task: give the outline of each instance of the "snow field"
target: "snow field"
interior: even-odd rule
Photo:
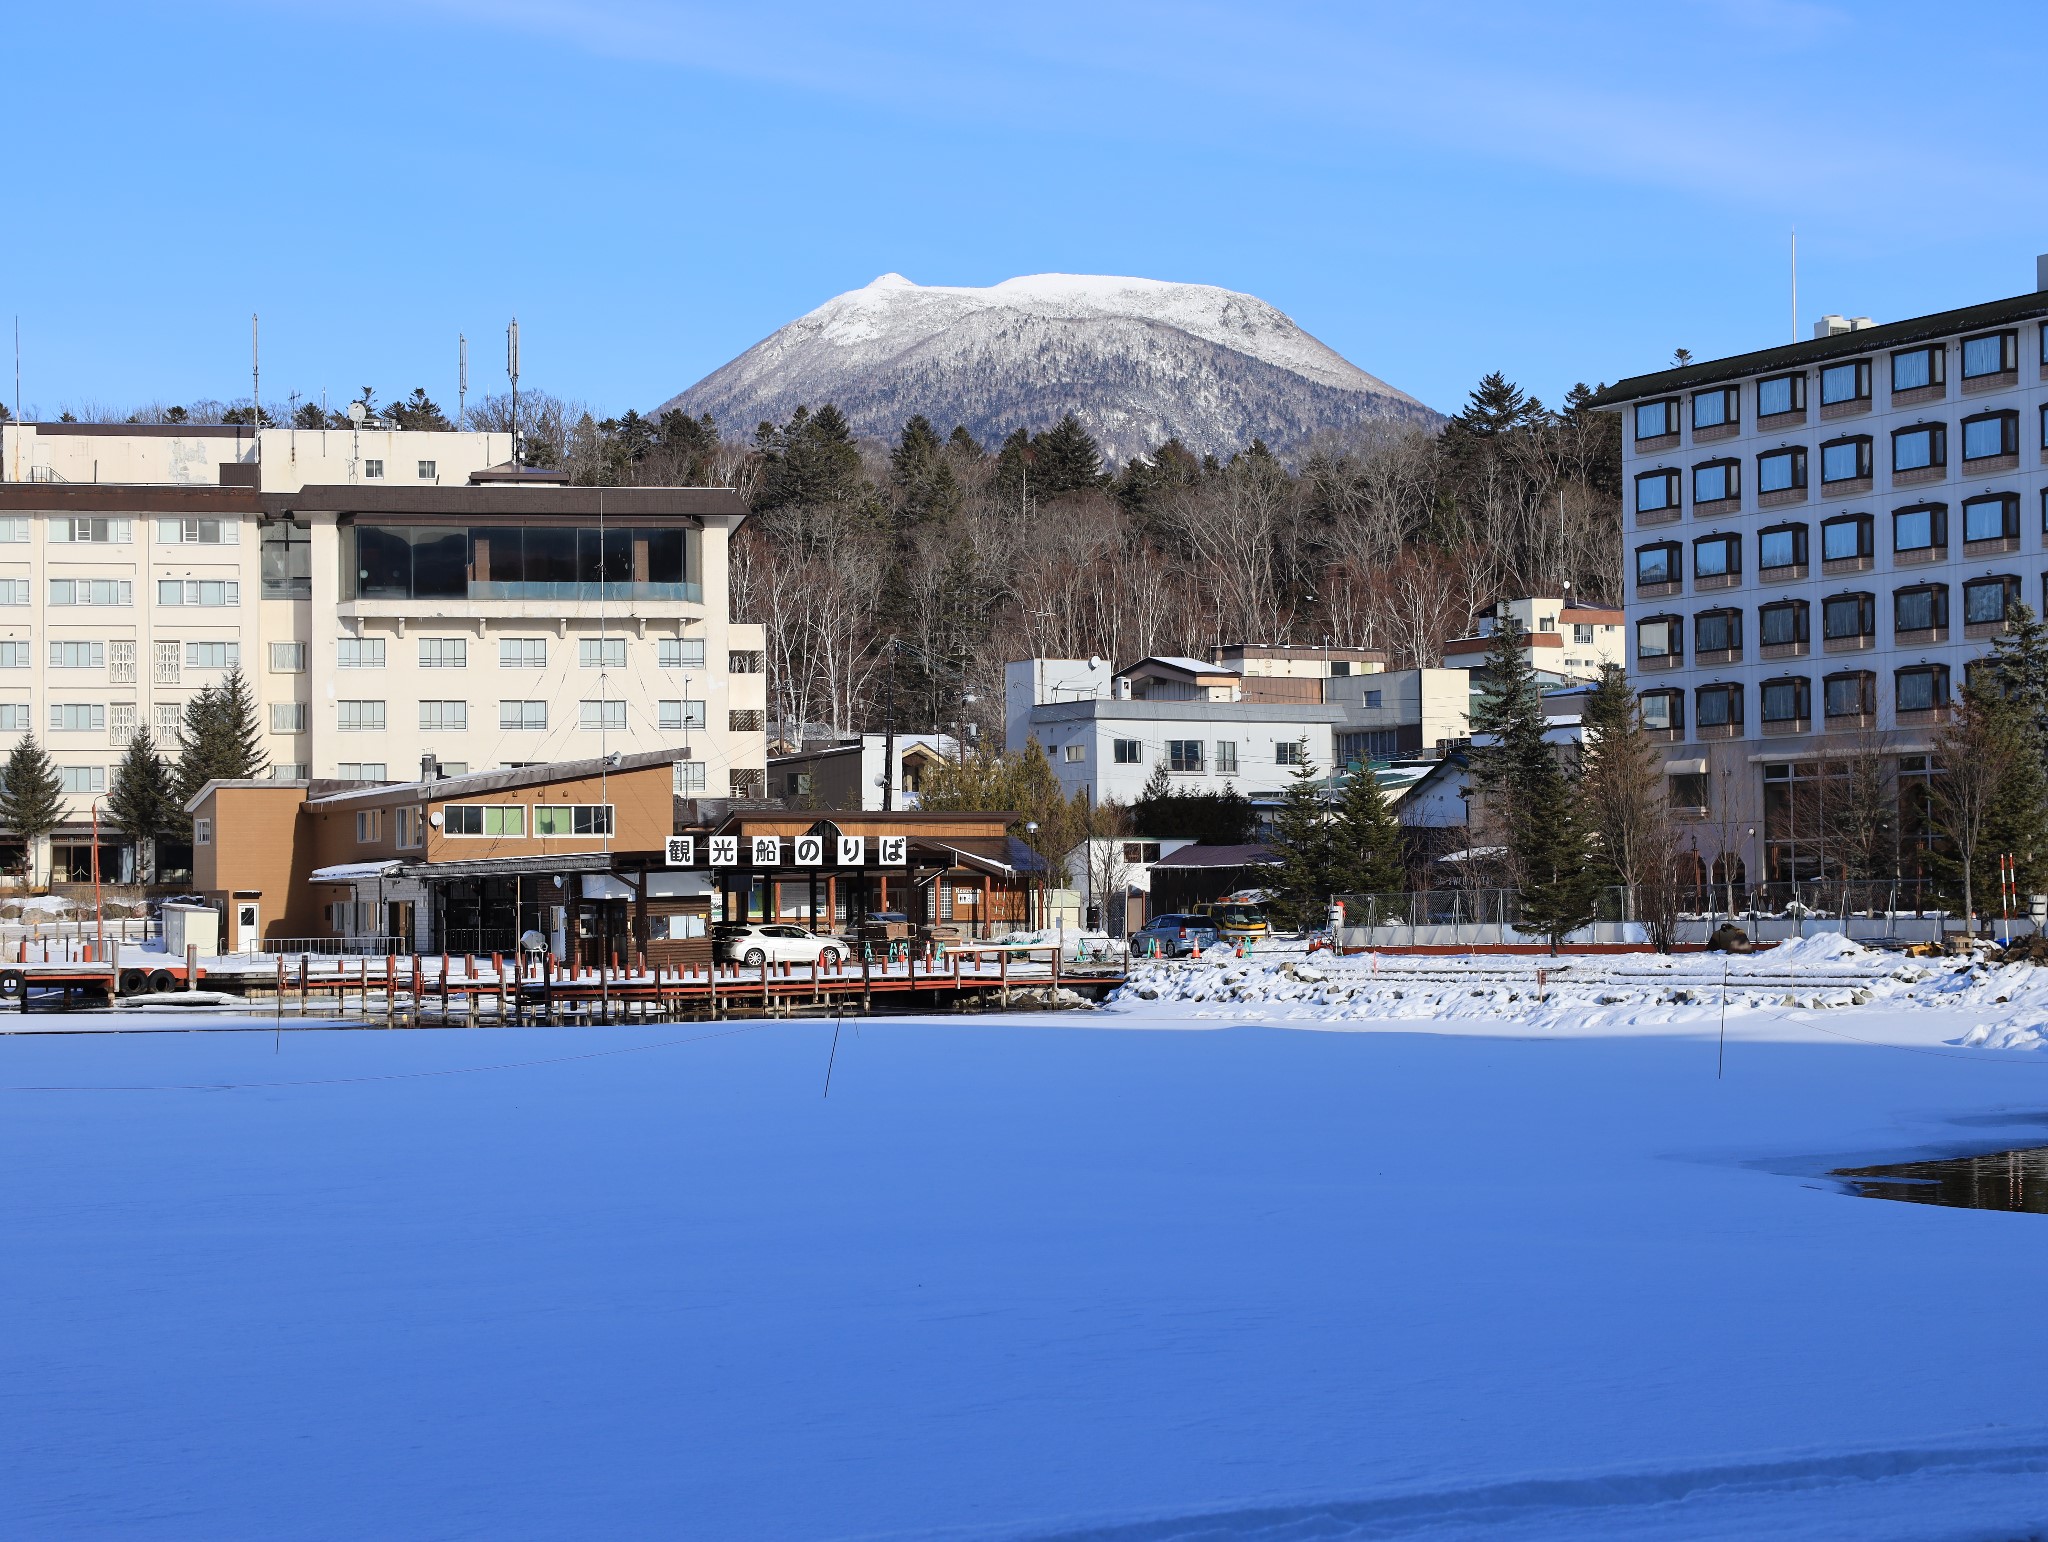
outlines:
[[[2048,1220],[1853,1199],[1825,1175],[1839,1166],[2048,1141],[2048,1057],[1958,1046],[1995,1004],[1961,976],[1943,1005],[1932,975],[1858,1008],[1732,1008],[1724,1076],[1710,1016],[1534,1029],[1524,1017],[1310,1020],[1314,1033],[1204,1019],[1163,1000],[1087,1014],[846,1022],[828,1099],[820,1095],[834,1026],[820,1021],[627,1029],[24,1037],[0,1040],[1,1385],[0,1534],[52,1538],[1088,1538],[1111,1542],[1710,1537],[2017,1538],[2048,1524],[2048,1435],[2038,1393],[2048,1327],[2028,1299],[2048,1260]]]

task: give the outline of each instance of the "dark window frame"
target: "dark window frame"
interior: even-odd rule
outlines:
[[[1757,453],[1759,497],[1773,492],[1802,490],[1808,487],[1807,448],[1802,445],[1781,447]],[[1766,487],[1765,464],[1775,461],[1785,461],[1790,465],[1792,474],[1790,481],[1781,487]]]
[[[1988,378],[2017,370],[2017,329],[2002,329],[1973,335],[1961,339],[1959,346],[1961,378],[1965,380]],[[1971,371],[1969,364],[1970,345],[1994,340],[1999,341],[1999,362],[1996,368]]]
[[[1757,533],[1759,555],[1758,570],[1759,575],[1781,571],[1790,568],[1810,565],[1809,527],[1804,521],[1790,521],[1760,528]],[[1769,536],[1792,534],[1793,554],[1790,561],[1779,563],[1765,562],[1765,541]]]
[[[1685,727],[1685,693],[1681,687],[1664,687],[1645,690],[1639,693],[1639,713],[1646,729],[1682,733]],[[1645,706],[1653,697],[1668,702],[1666,721],[1652,726]]]
[[[1811,678],[1805,675],[1772,677],[1759,683],[1760,709],[1760,723],[1811,721]],[[1774,688],[1793,687],[1794,712],[1773,715],[1771,709]]]
[[[1875,637],[1877,632],[1875,601],[1877,595],[1871,591],[1848,591],[1824,597],[1821,602],[1823,640],[1840,640],[1850,638]],[[1857,630],[1836,632],[1833,627],[1834,609],[1846,602],[1855,602],[1857,609]]]
[[[1674,613],[1661,613],[1637,618],[1635,639],[1638,659],[1649,658],[1669,658],[1683,661],[1685,654],[1684,616]],[[1642,629],[1646,626],[1661,623],[1669,628],[1668,636],[1673,642],[1662,654],[1645,654],[1641,647]]]
[[[1659,439],[1678,433],[1680,424],[1679,399],[1674,396],[1653,401],[1637,402],[1634,407],[1631,420],[1634,440],[1638,442],[1651,439]],[[1664,409],[1665,428],[1654,434],[1644,434],[1641,430],[1643,412],[1660,407]]]
[[[1822,677],[1823,718],[1861,717],[1873,715],[1876,709],[1875,672],[1868,670],[1838,670]],[[1853,710],[1837,712],[1831,687],[1852,682],[1857,686],[1856,704]]]
[[[1895,670],[1894,709],[1898,712],[1936,710],[1947,705],[1950,699],[1950,668],[1944,664],[1916,664]],[[1906,683],[1909,678],[1928,681],[1927,701],[1908,706],[1905,700]]]
[[[1738,607],[1715,607],[1708,610],[1697,612],[1694,617],[1693,645],[1695,656],[1706,653],[1727,651],[1734,652],[1742,649],[1743,611]],[[1701,626],[1710,620],[1727,621],[1728,635],[1727,640],[1710,644],[1702,639]]]
[[[1635,478],[1636,499],[1634,508],[1637,513],[1658,513],[1681,507],[1678,468],[1659,468],[1649,471],[1638,473]],[[1642,493],[1645,483],[1665,482],[1669,494],[1668,501],[1658,505],[1646,507],[1642,501]]]
[[[1694,505],[1740,499],[1741,493],[1741,460],[1733,457],[1720,457],[1693,464],[1691,471],[1691,494]],[[1720,498],[1705,498],[1700,495],[1699,478],[1701,472],[1720,468],[1726,472],[1725,489]]]
[[[1705,578],[1738,577],[1742,576],[1742,537],[1736,533],[1716,533],[1695,538],[1692,542],[1693,552],[1693,574],[1695,581]],[[1727,555],[1726,565],[1720,571],[1703,573],[1699,566],[1699,556],[1704,547],[1719,544]]]
[[[1840,361],[1820,366],[1818,378],[1820,403],[1823,408],[1871,400],[1871,359],[1867,358]],[[1829,397],[1829,377],[1843,370],[1853,371],[1851,378],[1852,394],[1833,398]]]
[[[1947,504],[1930,502],[1911,505],[1894,510],[1894,553],[1916,551],[1945,549],[1948,545]],[[1899,519],[1921,513],[1929,514],[1930,540],[1923,545],[1901,546],[1898,539]]]
[[[1684,560],[1684,548],[1681,542],[1673,540],[1641,544],[1636,549],[1636,583],[1639,587],[1648,584],[1679,582],[1683,580]],[[1659,578],[1644,578],[1643,573],[1643,559],[1648,553],[1661,551],[1668,554],[1666,576]]]
[[[1739,427],[1741,398],[1739,386],[1727,386],[1693,392],[1692,399],[1691,424],[1695,431],[1728,427]],[[1723,404],[1724,415],[1719,422],[1703,424],[1698,419],[1698,402],[1711,399],[1720,399]]]
[[[1856,480],[1869,480],[1873,477],[1874,455],[1874,440],[1867,434],[1842,436],[1822,443],[1818,447],[1821,466],[1821,483],[1824,488],[1832,483]],[[1851,445],[1857,449],[1856,466],[1847,476],[1832,477],[1828,476],[1828,451]]]
[[[1870,559],[1874,556],[1874,519],[1869,513],[1859,512],[1828,517],[1820,522],[1822,561]],[[1828,531],[1845,526],[1856,529],[1859,537],[1856,551],[1845,556],[1831,555],[1828,548]]]
[[[1738,729],[1744,725],[1745,688],[1738,682],[1717,682],[1697,687],[1695,691],[1696,726],[1700,728],[1731,726]],[[1696,709],[1711,696],[1716,697],[1727,705],[1728,710],[1722,718],[1709,723],[1704,712]]]
[[[1983,575],[1963,581],[1962,588],[1963,617],[1965,626],[1985,624],[1991,622],[2003,625],[2011,615],[2012,607],[2022,599],[2022,581],[2016,574]],[[1984,591],[1993,585],[1997,586],[2003,597],[2001,608],[1996,618],[1972,615],[1972,592]]]
[[[1945,386],[1945,370],[1946,348],[1942,343],[1892,351],[1891,389],[1894,393]],[[1929,379],[1920,385],[1902,386],[1898,384],[1897,366],[1900,359],[1923,356],[1930,360]]]
[[[1806,375],[1804,371],[1795,371],[1760,378],[1757,383],[1758,399],[1757,415],[1760,420],[1767,416],[1781,416],[1806,411]],[[1789,382],[1790,406],[1768,414],[1764,407],[1764,389],[1780,382]]]
[[[1811,638],[1810,618],[1811,606],[1806,599],[1786,599],[1765,604],[1758,608],[1759,623],[1758,634],[1760,647],[1810,644]],[[1769,634],[1771,617],[1782,614],[1796,617],[1795,637],[1774,639]]]
[[[1922,422],[1892,430],[1891,470],[1894,474],[1946,468],[1946,422]],[[1923,434],[1929,437],[1930,458],[1922,464],[1902,467],[1899,463],[1899,446],[1904,439]]]
[[[1949,619],[1949,585],[1944,582],[1932,582],[1921,584],[1899,586],[1892,591],[1895,635],[1901,631],[1918,631],[1946,629]],[[1900,626],[1899,603],[1908,595],[1929,597],[1929,618],[1926,626]]]
[[[1973,414],[1962,419],[1959,424],[1959,437],[1962,443],[1963,463],[1966,467],[1972,462],[2018,454],[2018,411],[2010,409],[2002,409]],[[1969,452],[1969,431],[1972,426],[1997,421],[2002,429],[1998,449],[1972,457]]]
[[[2019,498],[2018,493],[1994,493],[1974,496],[1963,500],[1961,504],[1963,538],[1966,544],[1977,541],[2017,539],[2020,533]],[[1995,504],[2000,507],[2000,527],[1996,535],[1975,535],[1971,533],[1970,515],[1972,510]]]

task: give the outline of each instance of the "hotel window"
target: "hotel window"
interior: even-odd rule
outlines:
[[[139,710],[134,702],[112,704],[109,709],[109,742],[118,747],[125,747],[131,743],[135,734]]]
[[[707,787],[707,777],[705,763],[699,760],[678,760],[672,763],[672,791],[677,794],[703,793]]]
[[[287,674],[300,674],[305,672],[307,643],[299,642],[274,642],[269,645],[269,672]]]
[[[1898,352],[1891,356],[1891,390],[1896,393],[1942,385],[1944,380],[1945,348],[1937,345]]]
[[[373,843],[382,839],[383,811],[379,809],[357,811],[356,818],[356,839],[359,844]]]
[[[337,764],[336,775],[338,779],[352,781],[381,782],[388,780],[386,763],[357,763],[343,762]]]
[[[1678,474],[1676,470],[1664,469],[1640,474],[1636,478],[1636,508],[1639,513],[1651,513],[1678,507]]]
[[[544,668],[546,663],[546,639],[539,637],[525,638],[508,637],[500,639],[500,666],[510,668]]]
[[[1894,596],[1894,634],[1933,632],[1945,628],[1948,623],[1948,589],[1946,585],[1920,585],[1896,590]]]
[[[1216,741],[1214,767],[1217,774],[1235,774],[1238,769],[1236,741]]]
[[[1695,620],[1695,651],[1697,655],[1732,655],[1740,652],[1742,645],[1742,611],[1734,609],[1721,609],[1699,613]]]
[[[1823,484],[1862,479],[1867,481],[1872,475],[1872,440],[1867,436],[1854,436],[1821,445],[1821,476]]]
[[[2017,430],[2018,414],[2010,410],[1963,419],[1962,423],[1963,457],[1965,462],[2017,454]]]
[[[1808,602],[1802,600],[1776,602],[1759,609],[1759,641],[1764,648],[1804,646],[1810,639]]]
[[[1738,577],[1742,570],[1740,535],[1721,534],[1699,538],[1694,543],[1694,570],[1696,579]]]
[[[1710,730],[1739,730],[1743,721],[1742,686],[1735,684],[1716,684],[1700,687],[1696,692],[1697,727],[1704,734]]]
[[[1822,603],[1824,641],[1842,641],[1874,637],[1876,631],[1875,618],[1875,595],[1868,593],[1851,593],[1828,597]]]
[[[270,732],[280,734],[295,734],[305,732],[307,723],[307,707],[305,703],[292,702],[288,703],[271,703],[270,708]]]
[[[1086,756],[1086,745],[1081,743],[1071,743],[1062,747],[1062,758],[1065,763],[1075,764],[1085,762]]]
[[[6,579],[0,577],[0,606],[12,606],[25,607],[31,604],[30,580],[25,578]]]
[[[580,702],[580,727],[586,730],[599,730],[620,731],[626,728],[626,705],[623,699],[586,700]]]
[[[417,476],[420,481],[432,481],[436,479],[438,469],[436,460],[418,460],[417,465]]]
[[[1113,744],[1113,763],[1133,765],[1142,764],[1142,746],[1140,741],[1132,739],[1114,739]]]
[[[1966,627],[2001,627],[2005,623],[2010,609],[2020,598],[2021,583],[2017,577],[2003,575],[1972,580],[1963,584],[1964,618]]]
[[[399,848],[417,848],[423,844],[424,824],[424,811],[416,807],[400,807],[394,811],[394,844]]]
[[[1810,718],[1810,681],[1802,676],[1764,681],[1761,688],[1761,719],[1766,724],[1804,721]]]
[[[309,525],[287,520],[264,523],[260,532],[261,591],[264,598],[309,599],[311,592],[311,534]]]
[[[1693,500],[1695,504],[1711,503],[1740,497],[1740,463],[1732,460],[1718,460],[1693,467]]]
[[[2016,541],[2019,534],[2019,499],[2017,494],[1998,494],[1966,500],[1962,506],[1965,544],[1985,541]]]
[[[182,580],[158,580],[158,605],[165,606],[235,607],[240,605],[239,581],[208,580]]]
[[[1899,510],[1894,513],[1894,549],[1897,554],[1937,550],[1947,547],[1946,505],[1932,504]]]
[[[1655,690],[1642,693],[1639,699],[1641,721],[1645,730],[1675,736],[1684,729],[1684,695],[1679,690]]]
[[[700,638],[664,637],[657,639],[657,663],[660,668],[704,668],[706,661],[705,641]]]
[[[1695,430],[1710,429],[1733,425],[1739,422],[1739,390],[1735,386],[1696,393],[1692,399],[1692,423]]]
[[[307,768],[304,763],[273,761],[270,768],[270,775],[273,780],[286,781],[306,780]]]
[[[100,669],[104,667],[104,644],[99,642],[53,642],[49,646],[49,666],[54,669]]]
[[[49,727],[52,732],[92,732],[103,731],[105,727],[105,710],[103,705],[80,703],[51,703],[49,711]]]
[[[64,766],[59,768],[61,791],[67,794],[81,795],[102,794],[106,791],[106,768],[102,766]]]
[[[1768,528],[1759,532],[1759,573],[1768,574],[1792,567],[1805,567],[1808,563],[1808,529],[1803,523]]]
[[[462,700],[422,700],[419,704],[419,727],[425,731],[448,732],[466,731],[467,727],[467,702]]]
[[[384,668],[386,663],[386,639],[382,637],[343,637],[337,641],[337,667],[345,669],[368,668]]]
[[[1873,521],[1869,514],[1851,514],[1822,521],[1823,562],[1860,561],[1873,556]]]
[[[1636,404],[1634,413],[1635,439],[1640,440],[1660,438],[1678,433],[1678,401],[1673,398]]]
[[[667,730],[703,729],[707,722],[706,703],[700,699],[669,699],[658,702],[658,728]]]
[[[1804,447],[1791,447],[1758,455],[1758,493],[1763,494],[1800,489],[1807,485],[1807,455]]]
[[[1639,587],[1680,582],[1681,547],[1675,542],[1664,542],[1639,548],[1636,555],[1636,580]]]
[[[19,668],[29,668],[31,663],[31,644],[25,641],[0,641],[0,669]]]
[[[1823,682],[1825,717],[1832,719],[1869,716],[1875,712],[1875,675],[1866,671],[1852,671],[1828,675]]]
[[[1966,339],[1962,342],[1962,376],[1964,380],[1978,379],[2014,371],[2017,367],[2017,332],[2005,331]]]
[[[1856,360],[1822,368],[1820,372],[1820,399],[1823,407],[1869,400],[1871,393],[1870,366],[1869,360]]]
[[[526,811],[523,805],[449,805],[444,808],[444,833],[451,836],[524,836],[526,829]]]
[[[541,805],[534,810],[534,834],[541,837],[558,836],[603,836],[613,834],[613,808],[609,805]]]
[[[0,703],[0,731],[24,732],[29,730],[31,723],[30,707],[25,703]]]
[[[499,729],[510,731],[545,731],[547,724],[547,703],[543,700],[500,700]]]
[[[1189,739],[1166,740],[1169,771],[1197,773],[1203,771],[1204,757],[1204,741]]]
[[[66,518],[49,521],[48,527],[49,539],[56,543],[105,544],[129,544],[132,540],[132,521],[125,519],[91,518]]]
[[[74,606],[116,607],[132,605],[132,581],[122,580],[51,579],[49,583],[49,604],[53,606]]]
[[[159,747],[166,749],[174,748],[178,744],[182,720],[182,706],[175,702],[158,702],[154,708],[155,727],[152,734]]]
[[[1304,748],[1298,741],[1281,741],[1274,744],[1274,756],[1275,764],[1297,766],[1304,764]]]
[[[626,639],[622,637],[579,638],[579,662],[581,668],[624,668],[626,661]]]
[[[1895,676],[1895,708],[1899,713],[1931,711],[1947,704],[1949,672],[1945,665],[1924,665],[1900,669]]]
[[[189,641],[185,644],[185,666],[192,669],[231,669],[239,666],[239,644],[232,642],[211,642]]]
[[[1805,377],[1802,372],[1759,380],[1757,388],[1758,398],[1757,414],[1759,419],[1805,410]]]
[[[1682,619],[1676,616],[1659,616],[1641,619],[1637,624],[1637,654],[1639,661],[1646,663],[1653,661],[1678,661],[1683,655]]]
[[[0,517],[0,543],[12,544],[19,543],[27,543],[30,539],[30,522],[26,516]]]
[[[1894,472],[1910,471],[1945,466],[1946,457],[1945,424],[1925,424],[1893,432],[1892,468]]]
[[[365,459],[363,463],[363,474],[366,479],[382,479],[384,475],[384,462],[380,459]]]
[[[466,669],[467,657],[467,639],[461,638],[422,637],[419,641],[419,663],[421,668],[434,669]]]
[[[214,545],[239,544],[238,522],[232,520],[210,519],[172,519],[157,520],[157,539],[160,544],[191,544]]]
[[[386,703],[381,700],[342,700],[337,703],[338,713],[337,727],[340,731],[361,732],[382,732],[386,730]]]

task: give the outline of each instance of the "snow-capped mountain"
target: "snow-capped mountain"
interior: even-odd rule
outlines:
[[[1440,420],[1429,407],[1351,364],[1272,306],[1254,297],[1212,286],[1133,278],[1052,274],[1014,278],[987,288],[922,286],[893,273],[835,298],[768,337],[663,405],[711,415],[728,434],[749,432],[762,420],[784,421],[798,405],[837,404],[858,434],[892,439],[911,415],[923,413],[943,435],[959,423],[991,447],[1016,427],[1036,432],[1073,410],[1113,461],[1123,461],[1176,435],[1194,451],[1227,454],[1257,437],[1282,450],[1323,429],[1342,429],[1377,419],[1432,425]]]

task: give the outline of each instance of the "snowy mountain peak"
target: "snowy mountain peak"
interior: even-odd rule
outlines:
[[[920,285],[893,271],[826,301],[662,406],[704,413],[735,430],[786,417],[797,405],[836,402],[860,434],[890,439],[909,416],[921,412],[943,431],[958,422],[989,444],[1016,428],[1040,429],[1073,410],[1114,460],[1124,460],[1176,435],[1196,451],[1227,454],[1258,436],[1282,448],[1323,430],[1381,418],[1430,424],[1437,416],[1425,406],[1350,363],[1262,299],[1215,286],[1131,277],[1050,273],[1017,277],[986,287]]]

